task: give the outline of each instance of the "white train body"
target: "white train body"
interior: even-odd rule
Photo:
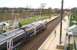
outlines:
[[[46,28],[46,24],[44,22],[40,21],[38,22],[32,23],[32,24],[35,28],[36,33],[37,33],[45,29]]]

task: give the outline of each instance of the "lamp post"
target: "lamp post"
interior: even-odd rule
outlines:
[[[64,0],[62,0],[61,5],[61,11],[60,18],[61,16],[60,20],[61,24],[60,22],[60,35],[59,44],[63,43],[62,42],[61,37],[62,39],[62,24],[63,12],[63,6]]]

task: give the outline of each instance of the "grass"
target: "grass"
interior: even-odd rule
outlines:
[[[35,21],[41,20],[49,18],[49,16],[34,16],[23,20],[20,22],[22,26],[25,25],[29,24]]]

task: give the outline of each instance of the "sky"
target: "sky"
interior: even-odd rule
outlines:
[[[45,3],[45,8],[50,8],[48,7],[55,8],[60,8],[61,6],[61,0],[0,0],[0,7],[11,7],[9,8],[18,7],[25,7],[36,8],[40,8],[41,6],[40,7],[41,3]],[[64,8],[70,8],[68,9],[75,7],[77,7],[77,0],[64,0]]]

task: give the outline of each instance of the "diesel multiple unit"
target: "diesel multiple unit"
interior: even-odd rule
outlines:
[[[35,22],[22,27],[9,32],[4,33],[0,35],[0,50],[15,50],[16,47],[23,43],[23,42],[28,40],[33,36],[37,34],[39,33],[37,32],[39,32],[46,29],[46,26],[47,22],[45,21],[37,21],[39,22]]]

